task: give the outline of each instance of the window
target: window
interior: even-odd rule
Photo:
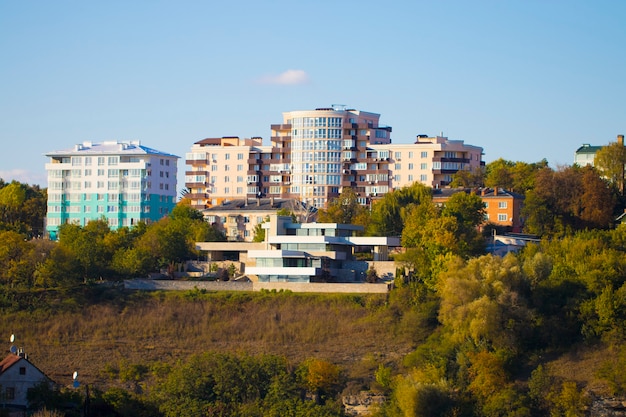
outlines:
[[[421,158],[427,158],[428,156],[428,152],[426,151],[422,151],[421,154]]]
[[[9,400],[14,400],[15,398],[15,388],[13,387],[7,387],[6,390],[6,399]]]
[[[415,169],[414,168],[414,164],[413,163],[409,163],[408,165],[408,169],[411,170]]]
[[[409,159],[412,159],[414,156],[414,152],[412,151],[411,150],[408,154]]]
[[[225,160],[230,160],[230,154],[226,153],[228,154],[225,154]]]
[[[425,182],[427,181],[427,175],[425,174],[421,174],[420,177],[420,181]]]
[[[19,374],[22,375],[26,375],[26,367],[20,367],[19,370]]]
[[[420,169],[422,170],[426,170],[427,168],[427,163],[421,163],[420,165]]]
[[[413,181],[413,175],[408,175],[408,181]]]
[[[506,201],[500,201],[502,202],[498,202],[498,208],[501,209],[505,209],[509,206],[508,205]]]
[[[507,214],[504,214],[500,213],[502,214],[498,214],[498,221],[507,221]]]

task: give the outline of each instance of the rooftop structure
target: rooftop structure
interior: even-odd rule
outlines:
[[[137,141],[109,141],[101,143],[84,142],[69,149],[49,152],[45,155],[50,158],[45,166],[48,178],[48,206],[46,232],[55,240],[60,224],[71,223],[83,226],[92,220],[104,218],[112,229],[133,225],[140,221],[149,222],[158,220],[169,213],[175,205],[176,199],[177,156],[143,146]]]

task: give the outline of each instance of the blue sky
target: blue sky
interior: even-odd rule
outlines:
[[[546,157],[552,167],[572,163],[575,150],[583,143],[607,144],[626,131],[626,1],[529,0],[465,1],[268,1],[24,1],[0,0],[0,178],[46,186],[44,153],[87,141],[140,140],[143,145],[179,155],[179,182],[183,181],[185,154],[194,142],[206,137],[233,136],[262,136],[269,145],[270,124],[282,122],[282,111],[309,109],[337,104],[381,114],[381,124],[393,126],[393,143],[411,143],[417,134],[439,134],[484,148],[486,162],[501,158],[516,161],[536,162]]]

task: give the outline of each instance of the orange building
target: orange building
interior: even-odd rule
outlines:
[[[437,189],[433,190],[433,202],[444,204],[454,194],[460,192],[468,193],[472,192],[476,194],[481,198],[485,205],[485,224],[489,223],[508,228],[508,232],[521,233],[523,228],[523,219],[521,215],[521,211],[523,206],[524,196],[520,194],[496,188],[466,189],[468,188],[452,188],[448,189]]]

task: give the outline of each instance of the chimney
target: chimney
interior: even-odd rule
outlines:
[[[498,194],[498,187],[494,187],[494,196],[497,196]]]
[[[481,194],[480,194],[481,196],[485,196],[486,190],[487,189],[483,187],[481,190]]]
[[[618,135],[617,136],[617,142],[621,145],[623,146],[624,144],[624,135],[622,134]]]
[[[273,208],[274,208],[274,197],[271,197],[270,200],[270,207]]]

